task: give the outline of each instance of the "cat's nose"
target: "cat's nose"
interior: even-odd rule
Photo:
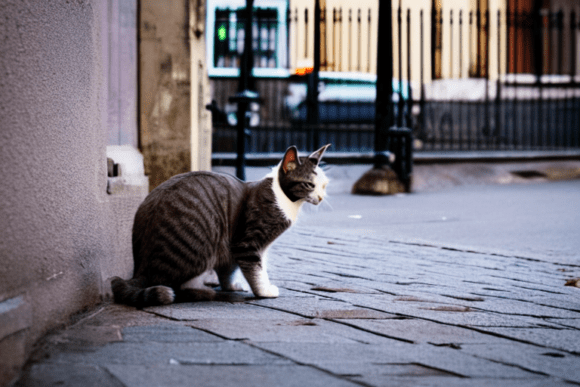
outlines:
[[[318,201],[321,202],[322,202],[323,198],[322,196],[318,195]]]

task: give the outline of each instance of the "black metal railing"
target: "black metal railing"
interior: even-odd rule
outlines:
[[[393,49],[396,80],[394,86],[395,126],[411,128],[415,139],[415,151],[474,150],[542,150],[580,148],[580,19],[574,11],[537,9],[530,13],[508,9],[499,11],[482,10],[424,10],[398,9],[393,20]],[[296,145],[301,149],[310,149],[331,142],[335,152],[372,152],[374,145],[374,99],[350,98],[322,99],[318,100],[318,123],[308,123],[308,103],[289,105],[284,99],[290,86],[307,83],[304,77],[292,77],[282,81],[278,78],[275,89],[266,87],[273,79],[256,79],[257,89],[264,89],[260,125],[250,128],[247,150],[251,153],[283,152],[289,145]],[[320,70],[335,74],[350,72],[339,81],[320,76],[323,83],[346,88],[366,82],[349,79],[352,74],[374,71],[376,60],[376,44],[371,40],[376,34],[376,18],[369,9],[351,8],[321,9]],[[235,151],[235,129],[215,123],[213,146],[214,153]],[[312,10],[294,9],[288,11],[288,30],[293,34],[313,23]],[[292,56],[306,56],[309,47],[297,46],[287,48]],[[313,38],[303,31],[299,33],[311,44]],[[279,101],[270,113],[272,101]]]

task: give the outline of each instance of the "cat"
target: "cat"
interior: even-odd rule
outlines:
[[[206,271],[215,270],[222,290],[227,291],[242,290],[233,280],[234,274],[239,267],[254,295],[261,298],[276,298],[279,294],[278,288],[270,282],[267,272],[267,251],[272,242],[296,221],[301,206],[306,202],[317,205],[324,199],[328,180],[319,163],[329,143],[306,157],[299,158],[297,149],[294,145],[287,149],[280,163],[264,179],[253,182],[244,182],[230,175],[208,172],[191,172],[177,175],[155,188],[146,198],[137,211],[134,221],[132,241],[133,245],[134,271],[133,278],[127,281],[115,276],[111,282],[115,302],[141,308],[149,306],[170,304],[174,302],[208,300],[216,299],[216,291],[199,283]],[[202,288],[189,289],[192,284]]]

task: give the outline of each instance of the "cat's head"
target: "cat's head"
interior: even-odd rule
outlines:
[[[328,180],[324,172],[319,166],[320,161],[325,151],[332,144],[328,144],[306,157],[299,158],[296,146],[291,146],[286,152],[278,170],[278,180],[285,195],[293,202],[303,200],[309,203],[317,205],[324,199],[326,192],[325,192]]]

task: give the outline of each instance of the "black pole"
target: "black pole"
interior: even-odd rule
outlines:
[[[536,76],[536,80],[539,85],[541,82],[541,78],[543,71],[543,38],[542,34],[543,28],[543,22],[541,12],[541,0],[535,0],[533,13],[535,30],[534,28],[534,64]]]
[[[245,23],[244,48],[240,66],[240,75],[238,87],[238,94],[230,100],[237,101],[237,148],[236,171],[236,175],[240,180],[245,180],[245,151],[247,126],[249,126],[249,99],[245,97],[250,88],[253,88],[254,84],[252,74],[253,63],[252,44],[252,32],[253,0],[246,0]]]
[[[317,124],[319,121],[318,92],[319,77],[321,58],[320,52],[321,46],[321,29],[320,31],[321,15],[320,0],[315,0],[314,15],[314,41],[313,45],[314,55],[313,72],[309,75],[308,84],[308,101],[309,105],[308,112],[308,122],[311,124]],[[313,144],[315,148],[319,144]]]
[[[254,0],[246,0],[246,8],[244,11],[245,15],[244,42],[244,48],[240,65],[240,78],[238,86],[238,93],[248,89],[253,90],[254,88],[254,81],[252,73],[253,65],[252,42],[253,6]]]
[[[376,103],[375,108],[375,168],[381,168],[389,163],[388,152],[388,130],[393,124],[393,107],[392,103],[393,85],[393,64],[392,41],[392,1],[379,1],[378,34],[377,59]]]

